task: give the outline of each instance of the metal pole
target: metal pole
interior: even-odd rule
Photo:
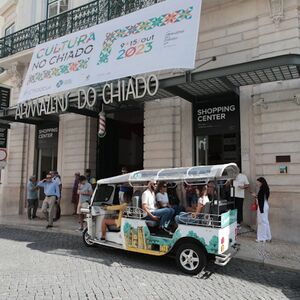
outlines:
[[[73,10],[71,10],[71,26],[70,31],[72,34],[73,30]]]
[[[110,20],[110,0],[108,0],[108,7],[107,16],[107,20]]]
[[[97,2],[97,19],[96,23],[99,24],[99,4],[100,6],[99,0]],[[98,178],[98,177],[97,176],[97,178]]]
[[[46,19],[48,19],[49,7],[49,0],[47,0],[46,14]]]

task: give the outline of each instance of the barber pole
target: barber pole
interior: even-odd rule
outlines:
[[[106,133],[106,119],[104,111],[101,111],[99,114],[99,122],[98,137],[101,138],[105,137]]]

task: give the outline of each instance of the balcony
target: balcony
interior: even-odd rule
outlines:
[[[63,13],[30,26],[0,39],[0,59],[34,47],[37,45],[80,30],[91,27],[98,24],[103,23],[109,20],[138,10],[159,2],[164,1],[162,0],[96,0]]]

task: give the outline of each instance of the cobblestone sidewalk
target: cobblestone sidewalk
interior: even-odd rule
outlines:
[[[248,228],[243,228],[240,235],[238,235],[238,239],[241,244],[241,249],[237,255],[237,257],[242,259],[254,261],[262,263],[266,265],[270,265],[287,268],[291,269],[300,270],[300,244],[290,243],[274,240],[270,243],[259,243],[255,242],[256,237],[256,233]]]
[[[267,300],[300,299],[300,272],[274,267],[266,266],[253,262],[234,259],[225,267],[209,265],[204,272],[195,277],[185,275],[179,272],[174,263],[174,259],[167,257],[154,257],[101,247],[88,248],[84,245],[80,236],[49,231],[27,230],[0,225],[0,300],[47,300],[86,299],[90,300],[101,299],[129,300],[158,299],[181,299],[229,300],[242,299],[248,300],[261,299]]]
[[[300,271],[300,244],[286,243],[281,241],[273,240],[272,243],[255,243],[255,233],[246,227],[241,229],[241,233],[238,237],[238,241],[241,245],[241,248],[236,257],[245,260],[253,261],[269,265],[283,267]],[[32,230],[45,231],[46,222],[42,219],[33,220],[29,220],[24,216],[6,216],[4,217],[0,217],[0,224],[9,226],[12,228],[26,228]],[[50,231],[58,233],[65,233],[75,235],[79,235],[81,234],[75,230],[78,228],[77,216],[63,216],[59,221],[54,223],[54,228]]]

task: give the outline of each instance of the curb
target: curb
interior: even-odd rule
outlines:
[[[258,263],[264,266],[280,268],[280,269],[284,269],[288,271],[293,271],[293,272],[297,271],[300,272],[300,268],[295,267],[295,268],[291,266],[283,266],[283,265],[270,262],[265,262],[259,259],[252,257],[240,256],[236,256],[232,258],[234,259],[238,259],[250,262],[253,262]]]

